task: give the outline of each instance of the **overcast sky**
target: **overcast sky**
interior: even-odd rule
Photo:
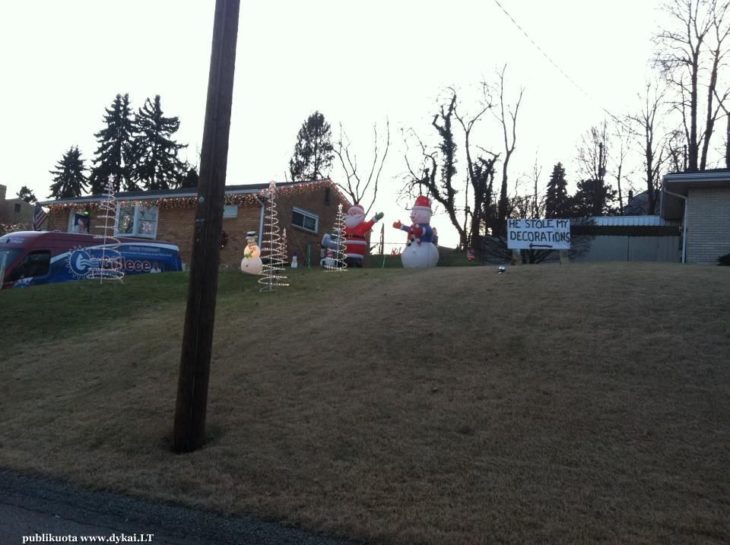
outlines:
[[[475,95],[481,80],[495,80],[496,70],[507,64],[508,96],[515,96],[521,86],[525,92],[517,130],[517,148],[511,166],[512,179],[528,176],[537,157],[545,184],[554,163],[563,161],[571,185],[576,182],[576,147],[583,133],[605,118],[604,108],[620,116],[637,106],[636,95],[652,75],[649,62],[659,14],[656,0],[498,0],[539,47],[574,81],[569,81],[509,19],[494,0],[367,0],[242,0],[227,184],[260,183],[284,178],[299,126],[314,109],[323,112],[337,137],[342,122],[363,166],[370,160],[372,123],[390,120],[392,143],[375,209],[384,211],[388,240],[401,241],[403,235],[388,226],[397,218],[407,220],[409,203],[392,204],[406,170],[400,129],[412,128],[423,137],[431,137],[430,120],[446,87],[454,86],[465,98],[461,108],[467,113],[477,109]],[[164,111],[181,119],[178,141],[189,144],[187,158],[196,164],[201,145],[214,7],[214,0],[48,0],[22,1],[0,0],[0,181],[12,196],[25,184],[40,198],[48,197],[52,168],[70,146],[78,145],[88,165],[97,147],[93,134],[102,128],[102,117],[117,93],[129,93],[135,111],[148,98],[160,93]],[[494,119],[487,117],[475,134],[475,143],[490,147],[500,133]],[[433,219],[445,242],[455,240],[444,214]],[[464,176],[464,163],[460,161],[458,177]],[[336,181],[343,178],[337,169],[332,172]]]

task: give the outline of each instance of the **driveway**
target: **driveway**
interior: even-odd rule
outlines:
[[[90,492],[59,481],[29,476],[6,470],[0,470],[0,544],[5,545],[21,545],[25,543],[148,543],[155,545],[355,545],[354,542],[331,539],[301,530],[255,519],[226,517],[172,505],[154,503],[107,492]]]

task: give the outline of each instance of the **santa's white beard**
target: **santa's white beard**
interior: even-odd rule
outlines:
[[[344,222],[345,222],[345,226],[349,228],[353,228],[355,227],[364,221],[364,215],[360,215],[356,216],[346,216]]]

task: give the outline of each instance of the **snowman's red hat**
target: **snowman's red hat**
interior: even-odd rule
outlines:
[[[351,216],[355,216],[364,215],[365,213],[364,209],[361,205],[357,204],[355,204],[349,208],[347,213]]]
[[[412,210],[419,210],[431,212],[431,203],[427,196],[422,195],[417,197],[414,205]]]

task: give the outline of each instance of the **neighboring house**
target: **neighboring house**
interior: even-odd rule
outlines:
[[[635,215],[631,216],[601,216],[578,220],[571,220],[571,233],[575,261],[651,261],[678,262],[680,258],[680,227],[677,222],[669,221],[655,215]]]
[[[116,195],[117,205],[115,235],[140,237],[167,241],[179,245],[183,262],[188,265],[191,259],[197,198],[197,188],[182,188],[174,190],[120,193]],[[309,182],[290,182],[277,185],[276,205],[280,229],[286,229],[289,258],[296,253],[300,264],[305,265],[309,262],[314,266],[318,265],[320,257],[320,242],[324,233],[333,226],[339,202],[347,209],[349,203],[331,179]],[[264,214],[266,202],[261,193],[269,184],[225,186],[223,226],[224,233],[220,258],[222,267],[238,267],[246,244],[245,236],[247,231],[257,231],[259,238],[259,245],[263,247]],[[96,215],[103,196],[95,195],[40,203],[49,209],[47,229],[71,232],[87,231],[93,234],[102,234],[101,223],[103,219]]]
[[[21,226],[26,229],[32,228],[34,206],[19,198],[11,199],[6,199],[7,187],[0,184],[0,225],[15,226]]]
[[[716,264],[719,257],[730,253],[730,169],[696,172],[674,173],[663,177],[663,191],[660,212],[662,218],[682,222],[682,263]]]
[[[624,206],[623,213],[624,216],[634,216],[647,215],[649,212],[649,191],[644,191],[635,195],[630,189],[628,196],[628,203]],[[659,215],[660,192],[657,188],[655,191],[655,209],[654,214]]]

